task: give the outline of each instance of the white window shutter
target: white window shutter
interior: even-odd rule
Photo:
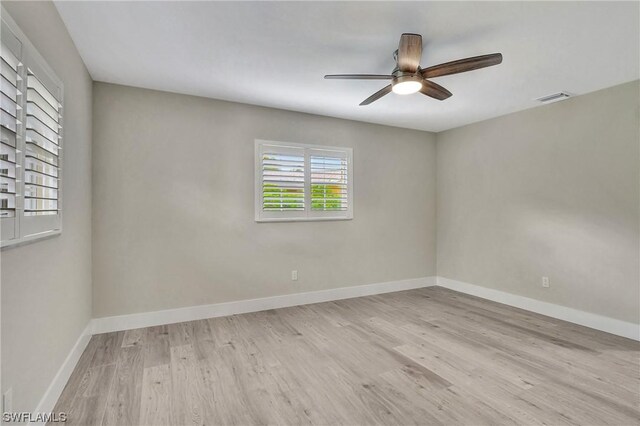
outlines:
[[[2,45],[0,66],[1,82],[0,88],[1,106],[0,177],[0,242],[3,247],[25,241],[41,238],[61,232],[62,226],[61,214],[62,204],[62,112],[62,83],[28,39],[3,10],[1,25]]]
[[[256,221],[286,221],[349,219],[353,217],[352,188],[352,150],[348,148],[327,147],[312,145],[256,140],[256,184],[255,217]]]
[[[349,184],[347,156],[345,152],[315,150],[311,151],[309,160],[310,164],[311,204],[311,211],[317,211],[342,212],[348,210],[349,202]]]
[[[14,240],[18,235],[18,227],[17,214],[19,206],[20,178],[19,137],[22,118],[22,80],[20,76],[22,65],[19,59],[21,55],[21,43],[8,29],[3,26],[1,34],[0,58],[0,95],[1,99],[0,112],[0,223],[2,240]]]
[[[292,218],[298,216],[305,211],[306,201],[305,174],[306,175],[304,150],[300,148],[276,144],[263,143],[256,146],[256,219]]]
[[[61,106],[59,101],[40,81],[30,68],[26,79],[27,80],[25,170],[24,212],[26,216],[53,215],[58,215],[58,203],[59,165],[61,122]]]
[[[304,211],[305,207],[305,190],[304,186],[305,178],[304,154],[286,154],[278,153],[277,150],[270,150],[274,152],[267,151],[262,154],[262,179],[263,211]]]

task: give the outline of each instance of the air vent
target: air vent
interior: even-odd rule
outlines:
[[[550,103],[566,99],[570,97],[571,96],[569,93],[565,92],[560,92],[553,94],[544,96],[536,99],[538,101],[542,103]]]

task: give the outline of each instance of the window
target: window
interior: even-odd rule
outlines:
[[[267,221],[334,220],[353,218],[353,187],[352,148],[346,148],[255,140],[255,164],[256,168],[255,181],[255,220],[260,222]]]
[[[62,225],[61,216],[62,191],[61,184],[62,160],[62,84],[41,56],[3,9],[1,26],[0,73],[0,229],[1,246],[6,246],[60,233]]]

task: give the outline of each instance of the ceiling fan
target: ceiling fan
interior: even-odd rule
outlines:
[[[420,68],[420,62],[422,50],[422,36],[418,34],[405,33],[401,35],[399,46],[394,55],[397,65],[390,75],[364,74],[345,74],[325,75],[324,79],[352,79],[375,80],[391,80],[391,84],[386,86],[363,101],[360,105],[368,105],[391,92],[403,95],[418,92],[441,101],[453,95],[447,89],[429,80],[431,78],[460,73],[500,64],[502,60],[502,53],[496,53],[457,60],[425,68]]]

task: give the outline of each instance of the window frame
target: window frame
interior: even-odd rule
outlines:
[[[270,222],[330,221],[345,220],[352,220],[354,215],[353,196],[354,187],[353,174],[353,148],[345,147],[311,144],[255,139],[254,144],[254,197],[255,221],[259,223]],[[274,147],[284,153],[303,150],[305,167],[304,176],[304,198],[305,202],[303,211],[263,211],[262,159],[263,147]],[[319,152],[331,152],[331,151],[339,153],[347,159],[347,211],[313,211],[311,200],[311,181],[310,156]]]
[[[18,75],[21,79],[22,98],[19,104],[22,110],[21,118],[16,135],[16,206],[14,218],[0,218],[1,239],[8,230],[14,238],[0,240],[1,249],[18,246],[25,243],[60,235],[63,227],[64,157],[65,128],[64,99],[64,86],[62,81],[20,28],[2,6],[1,24],[3,33],[8,30],[20,44],[20,55],[17,59],[22,65]],[[32,70],[35,76],[45,88],[53,94],[60,105],[58,142],[57,178],[58,182],[57,193],[57,215],[41,215],[27,216],[24,211],[25,193],[26,150],[27,72],[28,68]]]

